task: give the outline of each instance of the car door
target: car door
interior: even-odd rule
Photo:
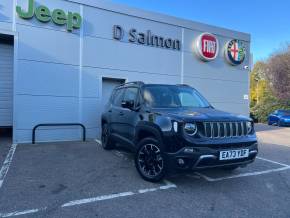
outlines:
[[[279,119],[278,114],[279,114],[277,110],[275,111],[271,114],[269,118],[271,123],[273,123],[277,124]]]
[[[112,105],[110,111],[111,115],[110,126],[112,135],[113,134],[119,136],[121,135],[121,129],[122,127],[121,120],[124,108],[122,108],[121,104],[123,100],[125,89],[126,88],[119,88],[115,90],[115,92],[114,97],[112,101]]]
[[[137,97],[139,93],[139,91],[138,87],[127,87],[124,94],[123,102],[126,101],[131,101],[133,100],[135,102],[134,107],[133,109],[124,108],[124,109],[122,112],[124,113],[120,114],[120,119],[122,128],[120,130],[122,138],[123,137],[132,142],[134,138],[135,134],[135,128],[139,115],[138,117],[138,113],[135,109],[137,105]]]

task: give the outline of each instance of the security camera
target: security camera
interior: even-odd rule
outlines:
[[[244,66],[244,69],[247,70],[249,69],[249,66]]]

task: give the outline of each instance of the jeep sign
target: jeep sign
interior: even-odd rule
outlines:
[[[20,6],[16,6],[16,11],[19,17],[25,19],[32,19],[34,15],[41,22],[46,23],[51,21],[52,20],[55,24],[60,25],[66,25],[66,29],[71,32],[75,29],[79,29],[81,26],[82,21],[82,17],[77,13],[69,12],[66,14],[63,10],[59,9],[55,9],[51,12],[48,7],[42,5],[36,8],[34,8],[34,0],[29,0],[28,7],[27,11],[23,10]]]

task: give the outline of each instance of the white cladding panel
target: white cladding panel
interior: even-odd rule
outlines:
[[[13,45],[6,44],[2,44],[0,40],[0,126],[3,127],[8,126],[12,126],[13,124],[13,57]]]
[[[11,0],[1,0],[0,3],[0,30],[6,30],[10,31],[12,30],[13,20],[13,1]]]
[[[248,101],[242,98],[248,94],[248,70],[243,69],[245,65],[249,65],[249,35],[229,30],[149,12],[117,5],[105,1],[83,0],[36,0],[36,5],[45,5],[52,10],[58,8],[62,9],[66,12],[70,11],[80,13],[84,19],[80,30],[75,30],[71,33],[66,31],[66,26],[57,26],[53,22],[41,23],[36,19],[24,20],[16,16],[13,20],[14,9],[12,0],[1,0],[0,7],[0,34],[2,29],[11,31],[15,20],[17,52],[15,94],[14,137],[14,142],[30,142],[32,128],[39,123],[62,122],[76,122],[83,123],[87,128],[89,138],[99,137],[102,106],[102,77],[108,77],[124,79],[128,81],[137,81],[141,80],[148,83],[160,83],[177,84],[183,82],[197,88],[217,108],[236,113],[248,114]],[[148,29],[153,34],[179,40],[182,44],[181,52],[167,49],[129,43],[126,37],[120,41],[113,40],[113,25],[121,25],[127,36],[129,29],[134,28],[139,32],[146,33]],[[209,62],[204,62],[198,59],[194,53],[193,43],[200,33],[208,31],[217,35],[220,43],[220,52],[216,60]],[[225,60],[223,54],[223,47],[227,41],[234,38],[244,40],[247,48],[247,54],[245,62],[239,66],[230,66]],[[37,132],[37,141],[66,140],[74,140],[82,138],[80,129],[67,127],[59,128],[51,127],[42,129]],[[16,4],[26,8],[28,0],[18,0]]]

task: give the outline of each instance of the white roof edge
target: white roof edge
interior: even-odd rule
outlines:
[[[250,34],[224,28],[193,21],[172,16],[155,12],[151,12],[140,9],[135,8],[120,4],[109,1],[101,0],[64,0],[67,1],[77,3],[97,8],[131,16],[158,22],[189,29],[196,30],[203,32],[210,32],[217,35],[225,36],[245,41],[250,42],[251,39]]]

